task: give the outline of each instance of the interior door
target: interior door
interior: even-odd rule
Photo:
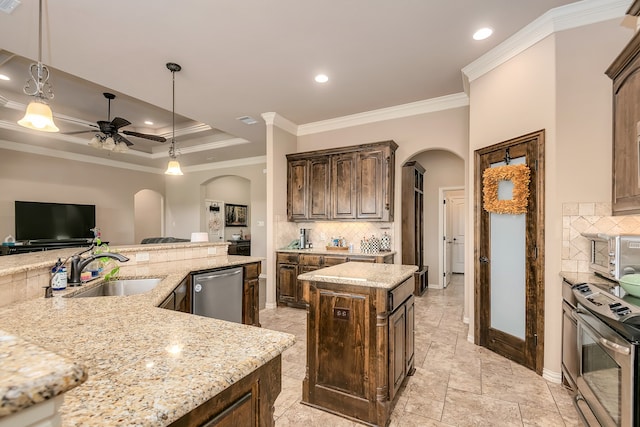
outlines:
[[[450,221],[449,222],[451,230],[452,241],[451,256],[451,271],[454,273],[464,273],[464,248],[465,242],[464,225],[465,205],[463,196],[456,196],[450,198],[448,203],[449,205]]]
[[[450,198],[445,196],[442,205],[443,211],[442,215],[443,221],[443,273],[443,287],[446,288],[449,284],[451,280],[452,268],[452,246],[453,242],[450,217]]]
[[[543,362],[544,296],[544,133],[543,130],[475,151],[475,158],[475,241],[475,317],[475,339],[478,344],[534,370],[541,375]],[[530,171],[529,193],[525,213],[488,212],[483,197],[484,186],[483,173],[486,169],[508,164],[513,165],[519,163],[526,164]],[[514,181],[502,179],[497,182],[497,200],[512,201]]]

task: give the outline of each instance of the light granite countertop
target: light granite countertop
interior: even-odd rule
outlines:
[[[390,251],[374,253],[366,253],[358,251],[340,250],[328,250],[325,248],[313,248],[309,249],[280,249],[275,252],[288,253],[310,254],[325,255],[338,255],[347,256],[370,257],[374,257],[392,255],[394,255],[398,252],[394,251]]]
[[[25,408],[36,402],[26,402],[18,396],[12,397],[12,390],[23,390],[27,393],[36,393],[40,390],[54,390],[54,395],[60,393],[62,383],[80,382],[88,372],[88,379],[81,385],[67,392],[61,410],[63,426],[110,426],[122,424],[145,426],[164,426],[179,418],[280,354],[295,342],[294,335],[163,309],[157,307],[189,272],[262,261],[258,257],[226,256],[167,262],[146,276],[164,278],[154,290],[141,295],[88,298],[68,298],[64,296],[97,285],[98,281],[62,291],[54,291],[54,298],[39,298],[0,308],[0,327],[6,336],[20,337],[0,346],[0,387],[3,415]],[[39,376],[52,381],[41,381],[29,375],[29,369],[36,369],[46,365],[52,372],[42,371]],[[20,371],[27,375],[11,374]],[[5,346],[13,346],[8,352]]]
[[[374,264],[355,262],[349,262],[320,269],[299,275],[298,279],[302,280],[342,284],[388,289],[392,289],[413,275],[418,268],[414,265],[388,264]]]

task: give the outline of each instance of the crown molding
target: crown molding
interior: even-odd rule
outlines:
[[[15,151],[46,156],[81,162],[137,171],[156,174],[163,174],[165,170],[151,167],[142,166],[124,162],[106,159],[80,154],[72,153],[54,149],[13,142],[4,140],[0,140],[0,148]]]
[[[183,172],[194,172],[210,170],[229,168],[254,165],[261,164],[266,164],[266,156],[259,156],[247,158],[216,162],[201,165],[193,166],[182,167]]]
[[[299,126],[281,115],[277,113],[273,112],[267,112],[261,114],[262,117],[267,125],[272,125],[284,130],[292,134],[293,135],[297,135],[298,130]]]
[[[180,154],[187,154],[233,146],[249,143],[251,141],[241,138],[233,138],[230,139],[195,145],[190,147],[176,148],[176,151]],[[158,148],[158,146],[150,156],[150,158],[155,159],[169,157],[169,151],[164,147]]]
[[[469,99],[466,93],[459,93],[455,94],[384,108],[326,120],[306,124],[298,126],[297,136],[312,134],[382,121],[402,118],[456,108],[464,107],[469,105]]]
[[[202,123],[197,123],[190,126],[182,127],[175,130],[175,136],[178,137],[190,135],[196,133],[207,131],[212,129],[212,127],[206,124]],[[164,128],[159,135],[168,139],[173,135],[173,131],[171,127],[167,128]]]
[[[617,18],[623,18],[632,0],[584,0],[555,8],[547,12],[526,26],[490,51],[462,69],[463,83],[466,92],[468,92],[469,83],[489,72],[555,32],[569,29]]]

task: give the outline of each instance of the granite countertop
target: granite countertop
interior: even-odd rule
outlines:
[[[189,272],[261,261],[258,257],[229,256],[167,262],[153,274],[146,275],[164,278],[154,290],[141,295],[86,298],[65,298],[70,294],[98,285],[99,281],[61,291],[54,291],[54,298],[39,298],[0,308],[0,329],[17,338],[10,353],[0,344],[0,388],[3,416],[34,404],[12,394],[12,390],[22,390],[29,395],[50,387],[57,394],[63,392],[60,382],[82,381],[88,372],[88,379],[80,386],[66,392],[61,411],[63,426],[110,426],[120,424],[147,426],[164,426],[179,418],[280,354],[295,342],[295,336],[251,326],[162,309],[157,307]],[[53,373],[42,372],[43,382],[28,375],[28,369],[46,365]],[[4,367],[27,373],[21,376],[14,375]]]
[[[280,249],[275,252],[286,253],[313,254],[324,255],[336,255],[366,257],[374,257],[381,256],[394,255],[398,252],[394,251],[390,251],[374,253],[367,253],[356,251],[351,252],[348,250],[328,250],[322,246],[321,248],[301,249]]]
[[[388,289],[392,289],[413,275],[418,268],[414,265],[388,264],[375,264],[356,262],[349,262],[320,269],[299,275],[298,279],[302,280],[342,284]]]

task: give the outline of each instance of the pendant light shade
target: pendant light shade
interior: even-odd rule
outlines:
[[[50,107],[45,103],[39,99],[36,99],[28,104],[24,117],[17,122],[21,126],[32,129],[47,132],[58,132],[59,128],[55,125]]]
[[[38,62],[31,64],[29,69],[30,75],[23,90],[26,95],[34,96],[35,99],[28,104],[24,117],[16,123],[22,126],[31,129],[47,132],[59,132],[58,128],[54,123],[51,109],[46,101],[54,98],[53,90],[49,82],[49,70],[42,62],[42,0],[39,0],[39,17],[38,50]]]
[[[183,175],[180,165],[179,161],[177,159],[175,144],[175,72],[181,71],[181,66],[175,63],[166,63],[166,67],[171,71],[172,75],[172,80],[173,84],[172,89],[172,136],[171,143],[169,151],[169,157],[170,159],[166,170],[164,173],[167,175]]]

